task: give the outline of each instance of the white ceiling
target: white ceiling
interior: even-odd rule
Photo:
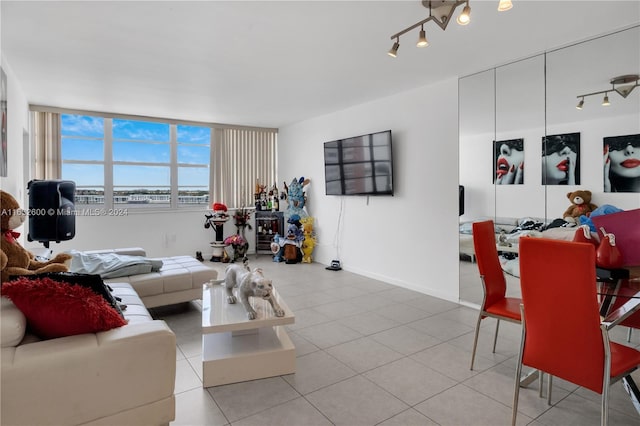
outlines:
[[[464,28],[452,22],[444,32],[432,22],[425,27],[431,45],[424,50],[414,47],[419,33],[415,30],[400,38],[399,56],[394,59],[385,54],[392,45],[391,35],[429,16],[420,1],[82,1],[4,1],[0,2],[2,55],[7,59],[31,104],[198,121],[270,127],[278,127],[446,79],[462,76],[638,23],[640,19],[640,1],[515,1],[512,11],[497,13],[497,0],[471,0],[472,22]]]

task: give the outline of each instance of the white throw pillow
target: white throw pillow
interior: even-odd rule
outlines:
[[[17,346],[22,340],[25,334],[26,328],[26,319],[23,313],[6,297],[0,297],[0,325],[1,347],[10,347]]]

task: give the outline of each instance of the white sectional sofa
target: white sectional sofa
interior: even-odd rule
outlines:
[[[168,425],[175,417],[175,403],[174,394],[176,359],[176,343],[174,334],[163,320],[153,320],[147,309],[159,306],[191,301],[202,297],[202,284],[217,277],[217,272],[189,256],[162,257],[163,265],[160,271],[105,280],[126,308],[122,311],[129,324],[108,331],[42,340],[28,333],[25,316],[5,297],[1,297],[0,316],[1,358],[0,425]],[[142,248],[96,250],[88,253],[111,253],[146,256]]]
[[[127,306],[123,313],[129,324],[108,331],[41,340],[27,333],[25,316],[4,296],[0,307],[1,366],[1,392],[0,424],[6,425],[165,425],[175,419],[175,402],[174,395],[176,360],[176,337],[163,320],[153,320],[133,288],[127,283],[111,284],[114,295],[120,297]]]

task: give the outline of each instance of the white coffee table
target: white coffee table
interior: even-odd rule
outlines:
[[[285,312],[284,317],[276,317],[270,304],[265,300],[257,298],[250,298],[251,303],[257,313],[257,319],[249,320],[246,312],[240,301],[231,305],[226,302],[226,290],[223,285],[204,286],[203,291],[202,327],[203,339],[202,357],[203,361],[203,387],[209,387],[294,373],[296,365],[295,347],[286,333],[284,325],[295,323],[295,316],[275,290],[272,294]]]

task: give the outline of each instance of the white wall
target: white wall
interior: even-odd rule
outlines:
[[[392,96],[285,127],[279,130],[278,170],[279,180],[289,182],[295,177],[304,176],[312,181],[306,188],[308,213],[316,218],[317,245],[313,256],[315,261],[328,265],[332,259],[339,259],[346,270],[454,301],[458,301],[458,143],[457,78]],[[348,197],[326,196],[324,187],[323,142],[388,129],[392,130],[393,144],[395,197]]]
[[[7,77],[7,134],[8,138],[7,153],[7,160],[8,170],[7,177],[0,177],[0,188],[5,191],[13,195],[18,201],[23,202],[25,198],[26,188],[26,182],[23,171],[24,160],[23,151],[23,130],[29,131],[29,124],[28,103],[22,88],[11,67],[3,55],[1,61],[1,65]]]
[[[209,259],[213,253],[209,243],[215,240],[215,234],[213,230],[204,228],[205,218],[205,210],[200,211],[168,212],[133,212],[129,210],[127,216],[96,216],[80,215],[76,217],[76,236],[71,240],[62,242],[58,244],[52,243],[51,248],[56,252],[73,249],[82,250],[123,247],[143,247],[149,256],[158,257],[162,256],[189,255],[195,256],[196,251],[202,251],[204,259]],[[231,218],[224,226],[224,236],[235,234],[236,229]],[[247,229],[245,234],[250,244],[251,251],[255,250],[255,233]],[[81,214],[82,210],[81,206],[75,206]],[[28,243],[29,247],[38,246],[34,243]],[[228,253],[232,254],[229,248]]]

